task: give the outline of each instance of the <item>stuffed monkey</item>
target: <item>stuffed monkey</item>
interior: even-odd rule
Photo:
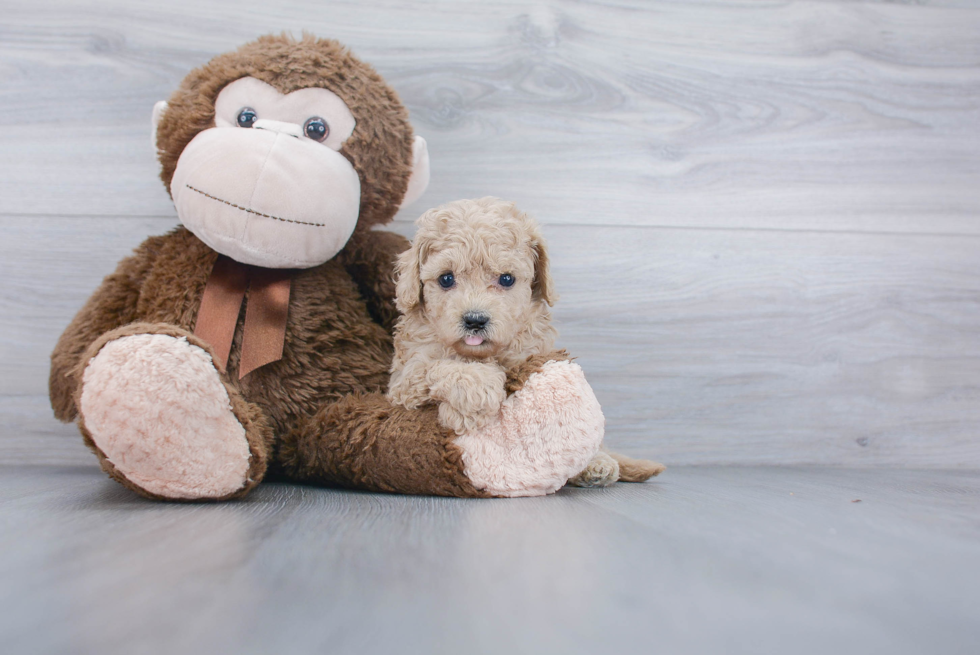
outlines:
[[[159,102],[152,113],[162,178],[174,202],[181,225],[165,235],[149,238],[106,279],[65,330],[51,357],[50,398],[57,418],[75,421],[107,474],[135,492],[159,500],[218,500],[242,497],[272,472],[294,480],[379,491],[471,497],[535,495],[553,492],[591,461],[602,439],[602,413],[581,372],[541,357],[516,371],[508,383],[513,395],[501,412],[502,435],[456,435],[439,426],[434,406],[408,411],[385,400],[395,318],[393,263],[408,241],[393,233],[374,230],[424,191],[429,175],[426,143],[414,134],[397,95],[374,70],[333,40],[266,35],[191,72],[167,103]]]

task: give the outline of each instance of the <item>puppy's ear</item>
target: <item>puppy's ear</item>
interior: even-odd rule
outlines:
[[[420,275],[421,258],[424,239],[417,234],[410,248],[399,255],[397,259],[395,268],[396,276],[396,307],[401,313],[406,314],[420,305],[422,301],[422,286]]]
[[[559,298],[554,288],[554,283],[550,271],[550,264],[546,245],[538,233],[532,244],[535,260],[534,278],[532,282],[532,297],[536,300],[545,301],[549,306],[553,306]]]

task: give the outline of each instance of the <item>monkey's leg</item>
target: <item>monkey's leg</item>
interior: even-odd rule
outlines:
[[[453,442],[455,434],[439,425],[436,407],[432,405],[413,410],[391,404],[383,394],[351,395],[325,407],[282,438],[277,461],[284,472],[294,479],[321,484],[335,484],[351,488],[398,493],[466,497],[485,497],[489,495],[475,487],[465,475],[461,451]]]
[[[283,439],[279,461],[285,471],[296,479],[390,492],[460,496],[532,496],[554,492],[585,467],[598,450],[602,437],[603,418],[599,406],[578,365],[565,361],[550,361],[527,368],[519,377],[522,386],[505,401],[498,416],[481,429],[458,436],[440,426],[434,405],[412,411],[390,403],[383,395],[375,394],[348,397],[327,407]]]
[[[104,470],[123,485],[149,498],[174,500],[225,499],[242,496],[262,480],[266,470],[271,428],[258,406],[245,401],[215,368],[207,345],[182,328],[164,324],[134,323],[107,333],[95,341],[81,360],[76,404],[79,409],[79,426],[87,444],[98,456]]]

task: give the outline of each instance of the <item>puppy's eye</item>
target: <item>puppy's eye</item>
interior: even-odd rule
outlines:
[[[453,273],[449,272],[439,276],[438,281],[439,285],[444,289],[449,289],[453,287],[455,283],[455,279]]]
[[[498,282],[503,287],[512,287],[516,280],[513,275],[508,273],[500,275]]]
[[[244,107],[239,112],[237,118],[237,122],[240,127],[251,128],[258,117],[256,112],[252,108]]]

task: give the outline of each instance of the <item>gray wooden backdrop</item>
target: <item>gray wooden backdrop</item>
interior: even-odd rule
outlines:
[[[3,0],[0,14],[0,463],[91,463],[74,430],[53,420],[46,398],[47,357],[58,335],[100,280],[141,240],[175,225],[175,212],[159,181],[149,135],[150,110],[192,68],[263,33],[288,30],[338,38],[376,67],[400,93],[431,150],[433,182],[423,198],[401,214],[393,229],[410,235],[414,217],[430,206],[464,197],[495,195],[516,201],[545,224],[562,298],[555,313],[564,345],[579,357],[607,413],[607,442],[623,451],[676,464],[799,464],[978,468],[980,462],[980,10],[976,3],[774,2],[268,2]]]

